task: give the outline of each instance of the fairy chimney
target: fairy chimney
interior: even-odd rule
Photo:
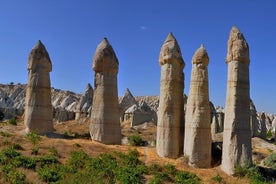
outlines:
[[[208,75],[208,70],[209,58],[205,49],[202,44],[201,46],[195,53],[192,60],[192,68],[190,86],[189,94],[187,103],[186,107],[185,122],[185,127],[184,150],[184,156],[187,156],[189,160],[189,165],[200,168],[206,168],[210,167],[211,161],[211,146],[212,142],[211,135],[211,126],[210,119],[211,121],[210,112],[209,94]]]
[[[98,45],[93,59],[93,65],[92,67],[95,72],[94,79],[94,92],[93,103],[91,113],[90,133],[92,140],[98,141],[107,144],[121,144],[121,134],[120,119],[118,99],[117,78],[119,62],[113,49],[105,37],[102,42]]]
[[[156,144],[157,154],[162,157],[177,158],[183,150],[184,128],[183,116],[184,112],[183,107],[183,98],[184,78],[183,69],[185,64],[182,58],[182,55],[178,43],[171,32],[167,37],[161,49],[159,59],[159,63],[161,67],[160,92],[160,100],[158,113],[157,132],[157,137]]]
[[[53,131],[53,110],[51,102],[51,91],[50,76],[49,74],[52,70],[52,66],[50,58],[48,53],[45,47],[40,40],[37,44],[32,50],[29,55],[27,68],[28,70],[28,82],[26,91],[25,108],[24,123],[26,127],[26,133],[33,131],[42,134],[49,133]]]
[[[223,138],[223,143],[222,162],[221,167],[224,172],[230,175],[233,175],[235,170],[235,166],[239,165],[241,166],[252,163],[252,150],[251,139],[250,116],[250,101],[249,78],[249,65],[250,61],[249,56],[249,48],[247,43],[243,35],[236,26],[231,29],[230,36],[228,42],[228,52],[226,60],[228,67],[228,76],[227,89],[225,111],[224,129]]]

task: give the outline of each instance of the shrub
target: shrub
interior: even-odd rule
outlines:
[[[33,132],[30,132],[26,134],[26,139],[34,145],[37,145],[41,140],[41,138],[37,133]]]
[[[28,169],[35,169],[36,165],[36,161],[35,159],[20,155],[20,156],[15,157],[12,161],[12,165],[16,166],[17,167],[22,167]]]
[[[212,179],[212,180],[218,183],[224,183],[224,181],[222,177],[218,174],[210,179]]]
[[[272,153],[272,155],[271,153],[265,161],[265,165],[266,165],[273,168],[274,169],[276,169],[276,153]]]
[[[26,178],[25,174],[21,171],[18,171],[14,170],[16,171],[11,171],[7,173],[5,177],[6,181],[11,183],[12,184],[25,184],[25,180]]]
[[[58,181],[61,177],[61,168],[59,164],[51,164],[49,165],[44,165],[41,169],[40,167],[37,171],[39,176],[43,181],[48,182],[54,182]]]
[[[166,164],[164,167],[164,172],[169,174],[170,175],[174,176],[176,174],[176,170],[175,166],[170,164]]]
[[[32,148],[31,154],[34,155],[38,155],[39,148],[35,147],[36,148]]]
[[[58,150],[55,148],[53,147],[49,149],[50,154],[54,156],[58,156]]]
[[[36,161],[39,166],[42,167],[46,165],[52,164],[56,164],[59,163],[58,159],[52,155],[46,155],[36,158]]]
[[[79,169],[77,168],[82,168],[86,165],[85,164],[89,158],[89,156],[82,150],[78,151],[74,151],[70,152],[70,156],[68,160],[67,159],[67,164],[70,166],[75,170]]]
[[[157,173],[153,176],[155,177],[151,180],[150,180],[149,184],[159,184],[171,182],[172,180],[168,174],[166,173]]]
[[[14,117],[10,119],[9,119],[8,123],[12,125],[17,125],[17,121],[15,117]]]
[[[12,149],[19,150],[23,150],[22,146],[16,143],[13,143],[11,146]]]
[[[178,171],[175,176],[175,180],[174,183],[177,184],[196,184],[200,183],[200,179],[195,174],[184,171]]]
[[[268,132],[267,130],[266,137],[267,139],[271,139],[273,136],[273,132],[272,134],[271,128]]]
[[[144,141],[143,140],[140,136],[141,135],[136,134],[138,135],[133,135],[129,137],[130,145],[133,146],[143,146],[144,145]]]

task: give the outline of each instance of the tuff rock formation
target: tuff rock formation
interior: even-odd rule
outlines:
[[[184,129],[183,114],[183,100],[184,78],[183,69],[185,64],[182,58],[182,55],[178,44],[171,32],[167,37],[161,49],[159,59],[159,63],[161,67],[160,94],[160,100],[158,113],[156,149],[158,155],[162,157],[177,158],[179,155],[183,146],[183,133]]]
[[[225,113],[224,127],[223,138],[223,145],[222,162],[221,167],[224,172],[230,175],[234,175],[235,166],[238,165],[244,166],[243,165],[252,163],[252,148],[251,141],[250,118],[250,101],[249,78],[249,65],[250,61],[249,56],[249,48],[247,43],[242,33],[238,29],[236,26],[231,29],[230,36],[228,42],[228,52],[226,60],[228,67],[228,76]]]
[[[206,168],[210,167],[211,161],[211,146],[212,142],[211,133],[210,110],[209,95],[208,74],[208,70],[209,58],[205,49],[202,44],[201,46],[195,53],[192,60],[192,67],[190,87],[186,109],[185,118],[185,127],[184,150],[184,156],[187,156],[189,160],[189,165],[194,166],[192,167]]]
[[[136,100],[128,88],[127,88],[125,92],[123,97],[118,101],[120,101],[119,103],[120,115],[124,114],[125,111],[129,108],[134,105],[138,105],[137,101]]]
[[[252,100],[250,100],[250,119],[251,133],[252,137],[254,137],[258,136],[258,125],[257,112],[254,104]]]
[[[260,112],[259,119],[259,130],[260,134],[259,132],[259,137],[263,139],[266,139],[267,130],[266,123],[266,116],[264,112],[262,112],[261,114]]]
[[[93,103],[91,112],[91,116],[90,133],[92,140],[98,141],[107,144],[121,144],[121,134],[120,119],[118,98],[117,81],[118,66],[119,66],[118,60],[112,47],[105,37],[102,42],[98,45],[93,59],[93,65],[92,67],[95,72],[94,79],[94,92]]]
[[[84,94],[82,95],[78,104],[76,107],[76,115],[75,119],[78,120],[78,119],[88,117],[90,114],[91,108],[93,101],[93,90],[92,86],[88,83]]]
[[[40,134],[48,133],[53,131],[53,110],[51,102],[51,88],[49,72],[51,72],[52,68],[51,60],[47,51],[44,45],[39,40],[37,44],[31,51],[28,60],[28,82],[26,91],[26,95],[24,123],[26,127],[26,132],[34,131]]]

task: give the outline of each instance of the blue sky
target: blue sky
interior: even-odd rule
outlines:
[[[119,95],[122,95],[127,87],[135,95],[159,95],[160,73],[160,67],[158,61],[160,49],[168,33],[172,31],[180,46],[186,65],[184,69],[185,77],[185,93],[188,94],[191,69],[191,59],[196,49],[203,43],[209,55],[210,60],[209,69],[209,85],[210,99],[216,105],[225,106],[227,67],[225,60],[227,49],[227,41],[231,27],[235,25],[242,31],[249,45],[251,62],[250,67],[250,76],[251,96],[258,111],[265,111],[271,113],[276,113],[276,87],[275,82],[276,74],[275,70],[276,64],[274,53],[276,52],[276,0],[270,0],[198,0],[192,1],[184,0],[80,0],[0,0],[0,62],[1,66],[0,83],[27,83],[27,59],[30,51],[39,39],[44,43],[52,60],[53,68],[51,75],[51,82],[53,87],[83,93],[88,82],[93,84],[92,60],[96,47],[104,37],[108,38],[115,51],[120,63],[119,67],[118,82]]]

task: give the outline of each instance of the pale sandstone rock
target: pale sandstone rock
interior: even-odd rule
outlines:
[[[26,132],[34,131],[40,134],[48,133],[53,131],[53,110],[51,102],[51,88],[49,72],[51,72],[52,68],[51,60],[47,51],[43,44],[39,41],[35,47],[31,50],[28,60],[28,83],[26,91],[26,101],[25,110],[24,123],[26,127]]]
[[[184,78],[183,69],[185,64],[182,58],[182,55],[178,44],[174,36],[170,33],[167,37],[161,49],[159,59],[159,63],[161,67],[160,94],[160,100],[158,112],[157,132],[157,136],[156,145],[157,154],[162,157],[177,158],[182,151],[180,150],[183,146],[184,130],[183,113],[183,98]]]
[[[95,72],[94,79],[94,92],[93,103],[91,113],[90,133],[92,140],[98,141],[107,144],[121,144],[121,134],[120,119],[118,98],[117,81],[118,66],[119,66],[118,60],[112,47],[105,37],[102,42],[98,45],[93,59],[93,65],[92,67]]]
[[[259,137],[263,139],[266,139],[267,130],[266,123],[266,116],[264,112],[263,112],[258,116],[260,117],[259,120],[259,129],[260,127],[259,133]]]
[[[190,165],[194,167],[205,168],[210,167],[211,161],[211,146],[212,142],[211,135],[210,108],[209,97],[208,70],[209,58],[205,49],[202,44],[201,46],[195,53],[192,60],[192,67],[190,87],[186,109],[185,118],[185,127],[184,150],[184,156],[187,156]]]
[[[127,88],[125,92],[123,97],[118,101],[120,101],[119,104],[120,115],[122,116],[127,109],[134,105],[138,105],[137,101],[136,100],[128,88]]]
[[[249,50],[248,45],[242,33],[235,27],[231,28],[230,36],[228,42],[228,52],[226,62],[228,65],[228,76],[225,113],[224,127],[223,138],[223,145],[222,162],[221,167],[224,172],[230,175],[234,174],[236,164],[243,166],[243,165],[252,163],[252,148],[251,141],[250,118],[250,101],[249,78]]]
[[[250,119],[251,133],[252,137],[254,137],[258,136],[258,125],[257,112],[254,104],[252,100],[250,100]]]
[[[76,108],[76,114],[75,119],[78,120],[81,118],[85,118],[90,116],[90,112],[89,110],[92,105],[93,101],[93,90],[92,86],[88,83],[84,94],[82,95],[78,104]]]

